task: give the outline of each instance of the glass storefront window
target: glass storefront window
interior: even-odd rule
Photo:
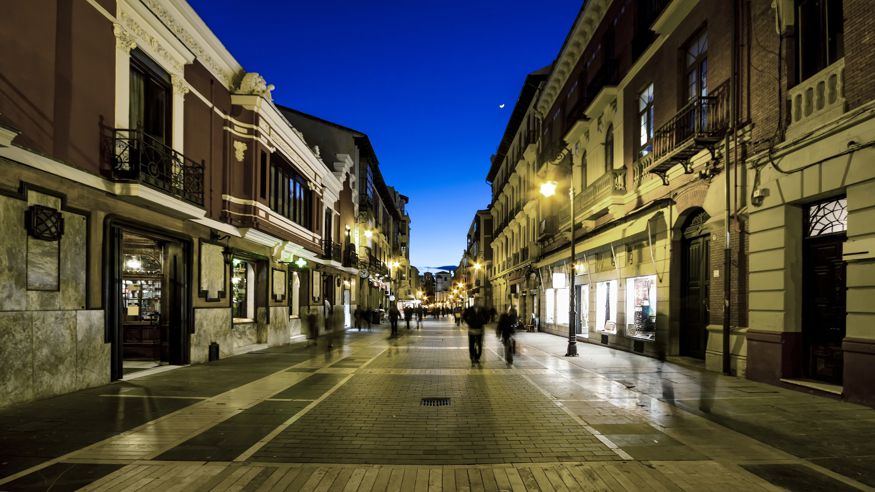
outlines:
[[[554,323],[555,301],[555,289],[545,289],[545,323]]]
[[[586,284],[582,285],[578,285],[578,301],[580,307],[578,311],[578,334],[584,337],[588,337],[589,333],[589,311],[590,301],[589,296],[590,294],[589,285]]]
[[[234,258],[232,261],[232,275],[231,279],[232,287],[232,315],[235,322],[254,320],[254,269],[251,263],[240,259]]]
[[[565,288],[561,288],[556,290],[556,314],[557,324],[564,325],[569,325],[569,289]]]
[[[595,330],[607,334],[616,334],[616,330],[618,287],[618,283],[615,279],[610,281],[600,282],[596,284],[596,321]]]
[[[655,340],[655,329],[657,302],[656,286],[657,282],[656,276],[646,276],[626,279],[626,333],[628,337],[649,341]]]

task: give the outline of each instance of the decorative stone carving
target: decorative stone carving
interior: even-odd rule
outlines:
[[[224,247],[222,245],[202,242],[200,246],[200,293],[206,300],[211,301],[219,300],[225,296],[226,282],[226,267],[223,254]]]
[[[314,153],[317,158],[321,159],[321,153],[320,149],[318,145],[314,145],[312,149]]]
[[[189,27],[180,25],[174,17],[165,8],[166,0],[142,0],[156,16],[160,18],[164,25],[178,37],[195,55],[200,62],[211,70],[220,77],[229,88],[236,74],[232,71],[225,68],[217,62],[191,34]]]
[[[174,93],[184,96],[191,91],[188,84],[183,77],[175,75],[171,75],[171,82],[173,89]]]
[[[137,46],[135,39],[132,34],[125,29],[120,23],[113,23],[113,32],[117,40],[117,47],[129,53],[133,49]]]
[[[171,72],[178,73],[183,73],[183,64],[178,61],[163,45],[161,40],[155,38],[141,26],[129,15],[124,12],[120,12],[119,18],[122,22],[128,33],[133,34],[133,38],[143,41],[149,48],[149,53],[154,55],[159,58],[161,63]]]
[[[267,84],[264,78],[260,74],[253,72],[245,74],[242,79],[238,88],[237,92],[243,94],[251,94],[263,97],[270,101],[272,101],[271,91],[276,87],[272,84]]]
[[[272,269],[272,289],[274,301],[281,302],[285,300],[286,296],[286,287],[287,283],[286,278],[286,273],[284,270]]]
[[[239,141],[235,141],[233,145],[235,152],[235,157],[237,161],[242,163],[245,157],[245,153],[248,147],[248,145],[244,142]]]

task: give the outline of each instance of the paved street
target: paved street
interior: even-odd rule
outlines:
[[[422,330],[401,330],[401,338],[388,340],[386,328],[348,333],[341,347],[307,347],[302,344],[250,353],[208,364],[192,366],[0,410],[0,490],[361,490],[866,490],[875,484],[875,411],[866,407],[701,371],[693,365],[659,361],[592,345],[580,345],[580,358],[564,359],[565,339],[545,334],[519,333],[520,352],[512,368],[504,363],[493,331],[487,330],[484,361],[473,369],[467,357],[467,334],[448,322],[428,320]],[[425,398],[449,399],[442,405],[423,405]]]

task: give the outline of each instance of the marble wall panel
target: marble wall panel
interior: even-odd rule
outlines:
[[[49,195],[33,190],[28,190],[27,197],[27,205],[40,205],[56,209],[60,209],[62,205],[60,197]]]
[[[31,313],[33,337],[33,364],[34,368],[33,389],[35,398],[45,397],[65,393],[75,388],[76,374],[76,311],[39,311]]]
[[[256,318],[257,326],[256,337],[257,343],[267,343],[269,327],[268,324],[268,309],[263,307],[256,307]]]
[[[24,201],[4,196],[0,196],[0,252],[0,311],[27,310],[26,272],[27,236],[24,226],[24,216],[27,205]]]
[[[269,346],[276,346],[288,344],[290,340],[290,326],[288,310],[288,306],[270,307],[270,322],[268,330],[267,342]]]
[[[301,319],[299,318],[291,318],[288,323],[289,329],[289,333],[290,337],[298,336],[303,334]]]
[[[104,342],[104,312],[100,310],[84,310],[76,312],[76,380],[75,384],[77,389],[85,388],[110,383],[110,344]]]
[[[31,314],[26,312],[0,312],[0,368],[0,407],[33,399],[33,343]]]
[[[254,344],[259,343],[258,336],[259,325],[256,323],[242,323],[235,324],[231,330],[229,340],[231,342],[228,348],[224,346],[220,347],[220,352],[223,357],[238,354],[242,352],[244,348]]]
[[[200,291],[206,291],[207,300],[214,300],[219,298],[219,292],[227,290],[225,286],[226,282],[225,276],[227,267],[226,267],[222,253],[224,246],[215,244],[203,243],[200,249],[201,254],[199,271],[200,279]]]
[[[80,310],[85,308],[87,255],[87,224],[86,217],[64,211],[63,215],[65,222],[65,233],[61,240],[60,283],[60,309]]]
[[[60,241],[49,241],[28,237],[27,242],[27,290],[48,291],[59,291],[59,281]]]
[[[191,338],[191,363],[202,363],[208,361],[208,348],[210,343],[215,341],[220,344],[220,356],[228,355],[231,348],[230,338],[231,326],[231,310],[226,307],[223,308],[201,308],[195,309],[195,332]]]
[[[55,311],[60,310],[60,291],[39,291],[29,290],[27,293],[27,310],[32,311]]]

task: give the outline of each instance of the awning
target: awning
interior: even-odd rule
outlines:
[[[612,227],[608,224],[602,229],[597,229],[593,231],[591,236],[586,235],[576,243],[575,248],[576,257],[590,251],[608,246],[612,244],[619,245],[647,234],[648,224],[650,225],[650,234],[654,235],[665,231],[667,226],[663,212],[660,210],[655,213],[642,216],[619,224]],[[553,264],[559,261],[566,260],[570,257],[570,245],[553,253],[537,262],[534,267],[539,268]]]

